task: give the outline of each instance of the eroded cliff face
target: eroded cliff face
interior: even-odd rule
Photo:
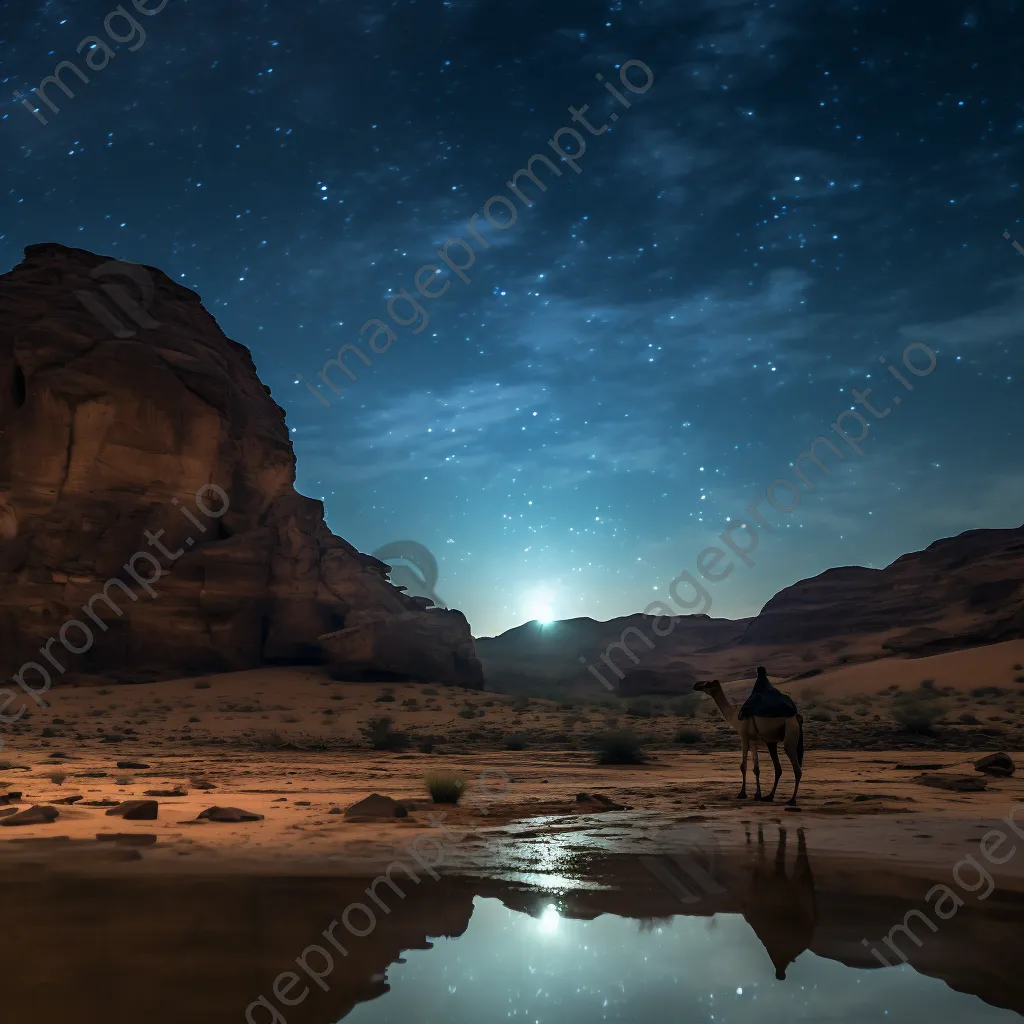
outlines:
[[[24,261],[0,279],[0,664],[7,673],[32,660],[54,675],[99,674],[126,681],[247,668],[274,662],[334,661],[337,670],[403,675],[479,687],[482,679],[467,621],[459,612],[431,609],[389,585],[385,564],[360,552],[326,528],[323,505],[294,491],[295,463],[283,412],[260,382],[249,350],[227,338],[197,296],[154,268],[135,268],[140,287],[123,277],[107,276],[110,259],[54,243],[27,247]]]

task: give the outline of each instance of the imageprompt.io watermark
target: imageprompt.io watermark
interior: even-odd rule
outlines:
[[[137,334],[137,330],[118,317],[117,312],[110,307],[111,301],[120,312],[139,327],[151,329],[161,326],[149,313],[155,293],[155,286],[149,269],[139,264],[118,260],[109,260],[95,267],[88,275],[100,283],[95,290],[77,289],[73,293],[80,304],[119,339],[131,338]],[[123,277],[134,283],[139,290],[141,301],[135,299],[121,283],[104,281],[113,277]]]
[[[480,213],[476,213],[468,220],[466,232],[472,242],[460,236],[449,237],[437,251],[440,265],[426,263],[413,274],[413,286],[424,300],[437,300],[451,289],[453,276],[468,285],[472,280],[467,272],[476,264],[477,252],[473,242],[483,250],[491,247],[478,226],[481,219],[498,232],[512,228],[518,222],[519,210],[514,201],[498,192],[486,200]],[[379,316],[366,320],[359,329],[359,334],[373,353],[379,355],[387,352],[399,336],[392,327],[412,328],[412,335],[418,335],[430,324],[427,308],[404,286],[387,301],[386,309],[391,325]],[[642,61],[631,58],[618,67],[621,90],[598,73],[594,76],[625,110],[633,106],[626,92],[635,96],[647,93],[654,83],[654,71]],[[535,203],[519,186],[524,177],[542,194],[549,187],[535,172],[535,165],[546,167],[547,173],[560,178],[564,171],[544,153],[536,152],[504,183],[516,199],[527,208]],[[556,159],[579,175],[583,170],[579,162],[588,149],[587,137],[573,127],[562,126],[546,142]],[[337,356],[325,362],[316,376],[337,396],[342,396],[343,390],[329,375],[335,368],[353,383],[359,379],[358,374],[344,362],[348,356],[353,356],[369,369],[373,360],[353,341],[338,348]],[[604,135],[609,129],[608,122],[596,127],[588,121],[589,104],[580,108],[568,107],[573,123],[581,125],[591,137]],[[304,383],[310,394],[327,408],[332,404],[319,387],[298,373],[295,381]],[[566,151],[564,144],[571,137],[574,149]],[[613,110],[608,121],[616,122],[620,115]],[[504,212],[505,220],[496,215],[498,208]]]

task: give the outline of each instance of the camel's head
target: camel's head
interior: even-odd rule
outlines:
[[[694,684],[693,689],[694,691],[706,693],[710,691],[719,685],[719,681],[716,679],[711,681],[699,681]]]

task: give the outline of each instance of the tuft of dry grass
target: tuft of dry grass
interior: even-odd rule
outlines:
[[[434,803],[457,805],[465,790],[466,786],[463,778],[456,774],[448,772],[430,772],[425,775],[424,779],[426,788]]]

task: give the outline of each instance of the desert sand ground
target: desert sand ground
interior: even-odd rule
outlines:
[[[940,773],[974,773],[970,762],[986,751],[1006,751],[1024,766],[1019,710],[1024,640],[924,659],[899,659],[843,668],[790,686],[806,718],[807,752],[799,810],[784,808],[793,786],[786,761],[776,804],[738,801],[738,745],[709,701],[630,704],[512,700],[500,695],[413,684],[385,685],[336,681],[317,669],[271,669],[134,686],[69,686],[46,693],[46,702],[5,732],[6,747],[0,755],[0,794],[21,793],[9,806],[54,805],[61,814],[53,823],[0,829],[0,859],[36,860],[44,849],[70,866],[107,863],[118,844],[96,843],[97,834],[132,834],[149,848],[129,851],[136,870],[192,871],[219,868],[340,874],[370,870],[420,834],[439,834],[436,811],[423,783],[427,772],[453,772],[467,781],[466,801],[442,808],[446,825],[471,831],[446,864],[497,866],[527,839],[542,836],[566,848],[595,843],[607,850],[658,842],[680,824],[699,822],[727,842],[752,823],[800,822],[814,847],[913,864],[947,862],[951,852],[978,840],[982,823],[1003,819],[1024,795],[1024,775],[989,780],[984,792],[953,793],[914,782],[922,766],[941,766]],[[942,708],[932,737],[906,734],[892,715],[892,693],[916,694],[927,679],[925,699]],[[648,764],[599,766],[593,750],[597,737],[611,728],[631,728],[644,739]],[[408,816],[365,821],[346,818],[343,810],[374,792],[403,801]],[[383,714],[409,739],[405,749],[373,750],[360,730]],[[160,806],[157,821],[129,821],[106,815],[109,804],[155,794]],[[217,823],[195,820],[211,805],[239,807],[264,816],[259,822]],[[1024,877],[1024,859],[1006,869]],[[121,769],[118,761],[139,762],[147,767]]]

